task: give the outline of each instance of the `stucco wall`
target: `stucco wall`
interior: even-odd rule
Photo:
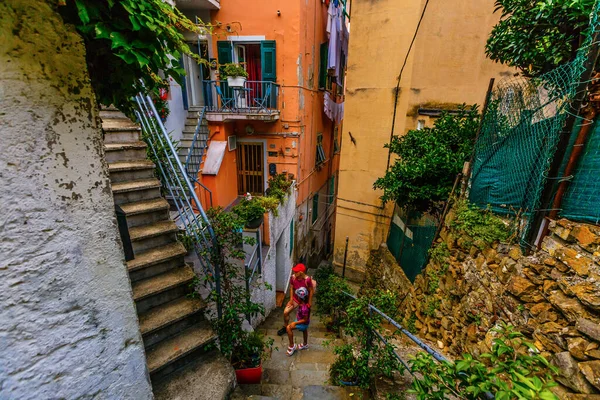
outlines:
[[[0,198],[2,221],[0,251],[0,399],[92,398],[147,399],[152,398],[143,348],[122,249],[116,225],[107,167],[103,157],[102,134],[85,64],[83,43],[73,29],[64,26],[61,19],[50,7],[51,2],[40,0],[8,0],[0,3],[0,141]]]
[[[370,252],[387,239],[393,204],[383,206],[379,198],[382,193],[372,189],[374,181],[385,173],[388,162],[388,150],[382,146],[390,140],[397,80],[424,5],[424,1],[402,2],[391,0],[368,1],[357,0],[352,3],[352,27],[349,52],[345,114],[342,137],[334,259],[334,264],[340,266],[343,261],[345,238],[349,236],[348,267],[363,270]],[[515,71],[486,59],[484,50],[486,38],[500,15],[493,13],[494,1],[451,0],[443,2],[430,2],[414,45],[402,74],[396,112],[394,134],[400,135],[415,127],[420,118],[431,126],[432,120],[414,113],[419,105],[434,107],[458,103],[483,103],[489,79],[493,77],[499,79]]]

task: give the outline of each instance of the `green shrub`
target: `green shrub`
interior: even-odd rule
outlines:
[[[241,64],[235,63],[227,63],[220,66],[222,67],[220,71],[222,78],[229,77],[243,77],[247,78],[249,76],[247,72]]]
[[[232,212],[233,212],[238,216],[246,223],[257,219],[263,216],[266,211],[262,204],[262,202],[259,198],[255,197],[243,197],[239,203],[232,208]]]
[[[481,240],[488,245],[496,241],[506,242],[510,237],[510,230],[508,225],[502,219],[495,215],[488,209],[482,210],[472,205],[465,200],[458,200],[454,209],[456,217],[451,223],[451,227],[461,231],[476,240]]]

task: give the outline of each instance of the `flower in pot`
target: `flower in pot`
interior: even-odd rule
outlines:
[[[262,361],[268,359],[273,347],[274,339],[265,339],[263,335],[255,331],[253,332],[244,332],[243,337],[234,348],[232,354],[231,363],[235,370],[238,384],[255,384],[260,383],[262,375]]]
[[[221,70],[221,76],[227,78],[228,85],[231,87],[243,87],[245,82],[248,77],[248,73],[241,64],[237,63],[229,63],[225,64]]]
[[[259,227],[262,222],[264,214],[266,211],[261,202],[258,198],[254,198],[248,194],[236,205],[231,210],[240,217],[245,223],[246,228],[255,229]]]

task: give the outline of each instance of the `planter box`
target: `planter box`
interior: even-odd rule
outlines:
[[[232,77],[228,76],[227,78],[227,82],[230,87],[243,87],[246,81],[246,78],[244,77]]]

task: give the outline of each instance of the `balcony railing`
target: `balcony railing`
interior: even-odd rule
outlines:
[[[214,80],[212,81],[204,81],[204,90],[205,102],[208,112],[239,114],[250,114],[271,116],[279,113],[278,105],[279,89],[279,85],[273,82],[265,81],[246,81],[242,87],[237,87],[229,86],[225,80]]]

